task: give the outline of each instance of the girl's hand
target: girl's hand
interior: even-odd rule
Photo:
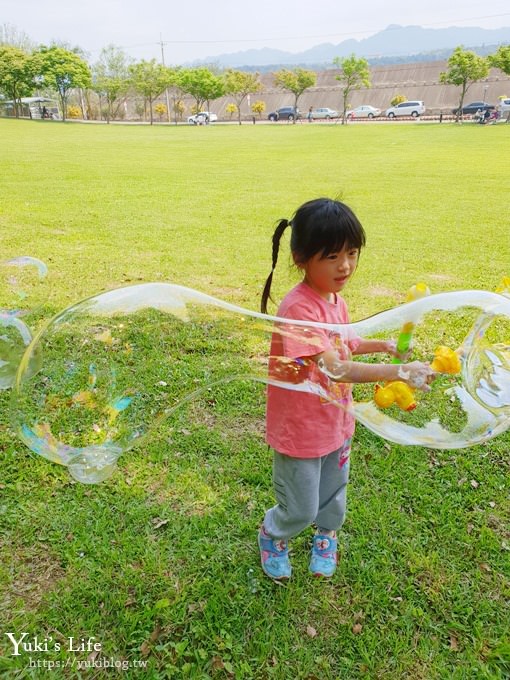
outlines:
[[[398,351],[397,346],[397,342],[392,339],[387,341],[386,340],[387,349],[387,353],[405,363],[408,359],[412,353],[413,349],[413,344],[411,344],[406,352],[402,353]]]
[[[438,375],[432,370],[430,364],[418,361],[414,361],[409,363],[400,365],[398,368],[398,378],[409,384],[410,387],[426,392],[431,391],[430,384]]]

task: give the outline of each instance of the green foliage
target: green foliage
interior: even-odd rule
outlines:
[[[225,93],[231,95],[235,100],[239,124],[241,124],[241,107],[243,102],[249,94],[261,92],[263,88],[262,83],[260,82],[258,73],[250,73],[228,69],[224,75],[224,83]]]
[[[172,73],[164,66],[153,59],[149,61],[144,60],[129,66],[130,79],[130,83],[135,91],[143,96],[149,104],[150,124],[153,125],[153,101],[163,93],[165,89],[172,82]]]
[[[510,75],[510,45],[501,45],[498,49],[495,54],[489,56],[488,59],[489,65],[495,68],[497,68],[504,72],[505,74]]]
[[[88,65],[78,54],[65,48],[54,46],[47,47],[43,46],[32,56],[38,73],[42,77],[44,85],[57,91],[60,101],[64,122],[67,115],[67,104],[71,90],[78,88],[88,88],[91,84],[91,75]]]
[[[340,74],[334,77],[336,80],[340,81],[342,85],[343,105],[343,117],[342,122],[346,124],[346,114],[348,107],[348,99],[351,92],[366,87],[370,87],[370,72],[368,62],[365,58],[358,58],[353,54],[349,57],[342,58],[337,56],[332,62],[340,69]]]
[[[120,49],[112,45],[102,49],[98,61],[92,68],[92,89],[106,99],[107,122],[115,118],[118,112],[119,108],[125,100],[125,96],[128,92],[130,85],[130,77],[129,66],[132,60]]]
[[[201,111],[205,103],[212,101],[220,97],[225,93],[224,84],[222,77],[214,73],[208,68],[203,67],[201,68],[193,68],[181,70],[178,75],[178,83],[181,90],[187,94],[194,98],[196,112]]]
[[[489,69],[489,64],[486,58],[478,56],[475,52],[463,49],[460,45],[454,51],[448,60],[448,71],[440,73],[440,82],[454,85],[460,87],[461,91],[456,118],[457,122],[462,115],[462,109],[466,92],[471,84],[487,77]]]
[[[299,97],[309,88],[315,86],[317,78],[317,74],[313,71],[308,70],[298,67],[292,70],[282,69],[274,74],[274,82],[275,86],[289,91],[294,94],[294,108],[298,108]],[[296,124],[296,118],[294,118],[293,123]]]
[[[5,45],[0,47],[0,91],[4,93],[8,99],[12,99],[14,102],[16,118],[19,116],[19,110],[18,103],[20,98],[31,94],[35,87],[34,79],[35,71],[34,63],[30,56],[21,48]]]
[[[482,446],[447,451],[392,445],[358,425],[353,448],[348,518],[340,537],[341,559],[336,577],[327,583],[307,574],[310,536],[306,531],[292,542],[293,578],[286,588],[273,584],[261,574],[255,533],[265,510],[273,502],[270,455],[264,443],[264,388],[249,382],[233,382],[166,420],[145,446],[122,457],[117,477],[92,488],[73,482],[65,469],[31,454],[16,440],[8,422],[9,393],[0,393],[1,502],[0,595],[3,629],[59,640],[95,636],[103,648],[98,658],[147,662],[147,669],[132,668],[124,677],[262,680],[296,678],[414,680],[504,679],[509,676],[508,622],[510,615],[508,432]],[[508,270],[510,247],[501,218],[507,201],[507,127],[438,124],[357,126],[222,126],[199,135],[190,127],[54,125],[4,119],[0,121],[2,221],[0,248],[5,259],[26,252],[29,233],[30,255],[46,260],[51,268],[34,301],[41,309],[33,328],[75,300],[132,282],[171,281],[255,310],[271,264],[271,237],[275,222],[311,197],[340,194],[362,219],[369,244],[345,293],[354,320],[398,304],[411,284],[424,280],[434,292],[493,287]],[[151,341],[154,349],[146,370],[135,370],[142,387],[163,406],[167,403],[167,368],[175,370],[168,355],[172,337],[162,324]],[[43,677],[28,666],[28,654],[15,658],[4,635],[0,663],[1,677]],[[204,335],[189,344],[191,385],[201,378],[212,360]],[[283,249],[275,272],[274,293],[277,300],[296,282]],[[235,332],[220,352],[261,363],[268,353],[265,345],[247,354]],[[108,675],[107,671],[55,668],[44,676],[57,680]],[[460,327],[444,312],[437,332],[445,342],[459,337]],[[61,653],[33,654],[34,659],[86,662],[90,654],[69,654],[63,644]],[[421,160],[409,173],[409,149]],[[136,345],[143,343],[144,327],[140,320]]]

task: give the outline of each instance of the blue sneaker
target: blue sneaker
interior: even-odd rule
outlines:
[[[280,540],[272,539],[265,531],[262,526],[258,535],[258,543],[260,551],[262,569],[266,575],[275,580],[282,580],[290,578],[291,574],[291,565],[289,559],[289,554],[288,543],[284,540]]]
[[[332,536],[317,534],[313,538],[313,542],[309,569],[314,576],[330,577],[335,573],[337,564],[337,541],[336,534]]]

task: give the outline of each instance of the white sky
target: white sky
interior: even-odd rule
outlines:
[[[360,40],[386,28],[389,24],[418,25],[429,28],[444,28],[450,26],[493,28],[510,26],[509,0],[495,0],[487,4],[474,0],[463,0],[460,6],[440,0],[413,2],[409,0],[317,0],[139,0],[1,0],[0,25],[8,24],[25,33],[35,42],[47,44],[53,40],[77,45],[89,53],[91,63],[96,61],[102,48],[112,43],[136,59],[161,59],[160,40],[164,41],[164,55],[167,66],[221,54],[267,47],[297,52],[321,43],[337,44],[349,38]]]

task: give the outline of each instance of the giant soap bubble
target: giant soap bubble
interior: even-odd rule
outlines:
[[[31,294],[35,285],[47,275],[47,267],[41,260],[31,257],[23,256],[0,262],[0,390],[11,388],[21,358],[32,338],[32,334],[27,324],[29,315],[34,311],[31,307]],[[39,366],[40,355],[34,353],[30,366],[30,371],[35,372]]]
[[[313,348],[319,334],[333,334],[345,340],[352,333],[368,337],[394,337],[404,322],[412,318],[415,325],[415,358],[431,360],[436,345],[453,344],[461,357],[462,369],[458,376],[440,376],[429,394],[418,394],[418,408],[407,414],[393,406],[382,412],[372,400],[374,386],[356,386],[355,416],[368,428],[392,442],[440,448],[460,448],[484,442],[510,427],[510,347],[503,341],[510,336],[510,300],[503,295],[477,290],[431,295],[349,325],[327,325],[280,319],[244,309],[184,287],[159,282],[122,288],[91,297],[61,312],[37,334],[23,357],[17,376],[13,397],[13,419],[18,434],[32,451],[67,467],[76,479],[90,484],[110,477],[120,455],[143,443],[155,427],[181,405],[204,394],[208,389],[239,379],[270,383],[286,389],[316,393],[340,408],[346,408],[336,384],[320,371],[306,371],[302,361],[275,357],[271,364],[275,366],[269,375],[267,357],[271,332],[293,337]],[[44,359],[37,375],[30,375],[29,365],[39,351]],[[159,384],[166,385],[164,392],[154,387]]]

